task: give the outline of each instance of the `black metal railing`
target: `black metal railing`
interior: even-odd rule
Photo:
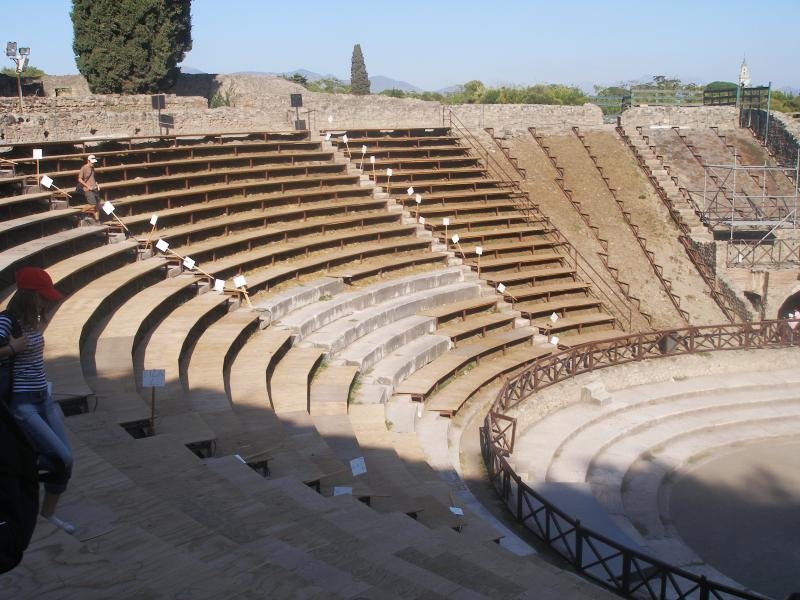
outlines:
[[[765,600],[764,596],[710,580],[624,545],[586,527],[527,485],[509,464],[508,457],[513,453],[517,426],[516,419],[504,413],[529,398],[534,392],[582,373],[634,361],[711,351],[789,347],[800,345],[800,332],[795,331],[787,320],[702,327],[692,327],[629,335],[599,342],[592,342],[540,359],[516,376],[506,381],[485,418],[480,431],[481,448],[491,483],[515,519],[571,564],[578,572],[598,584],[626,597],[654,600]]]

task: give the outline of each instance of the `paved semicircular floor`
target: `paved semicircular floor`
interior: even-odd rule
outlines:
[[[676,528],[687,544],[707,562],[755,591],[780,599],[795,591],[800,592],[800,543],[800,438],[789,440],[754,443],[731,449],[685,470],[672,488],[669,500],[669,509]]]

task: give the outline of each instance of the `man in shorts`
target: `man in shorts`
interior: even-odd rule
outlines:
[[[88,155],[84,164],[80,169],[78,175],[78,185],[84,192],[87,203],[94,205],[94,211],[95,219],[99,221],[99,186],[96,180],[94,166],[97,162],[95,155]]]

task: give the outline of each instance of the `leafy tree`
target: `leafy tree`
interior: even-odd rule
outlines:
[[[735,82],[719,81],[713,81],[705,86],[704,89],[707,91],[722,91],[735,90],[739,87]]]
[[[480,103],[482,98],[486,91],[485,85],[480,80],[471,80],[463,85],[464,103]]]
[[[770,106],[771,110],[783,112],[800,112],[800,96],[794,94],[782,92],[778,90],[773,90],[772,92]]]
[[[351,62],[351,93],[357,95],[366,95],[370,94],[370,83],[360,44],[355,44],[353,51]]]
[[[286,74],[280,76],[286,80],[303,86],[308,88],[308,81],[307,77],[299,73],[295,73],[290,75]]]
[[[336,78],[330,77],[308,82],[307,87],[308,90],[313,92],[334,93],[350,93],[351,86]]]
[[[396,98],[405,98],[409,96],[402,90],[395,88],[390,88],[392,89],[387,89],[380,92],[379,95],[381,95]]]
[[[20,76],[24,78],[40,78],[47,74],[41,69],[31,65],[28,65],[22,72]],[[15,68],[9,67],[4,68],[0,69],[0,74],[9,76],[16,77],[17,73]]]
[[[177,65],[191,48],[190,0],[73,0],[72,18],[74,30],[73,46],[79,71],[84,75],[93,93],[149,93],[167,90],[173,86],[180,72]]]

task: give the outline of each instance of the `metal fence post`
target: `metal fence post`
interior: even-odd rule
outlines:
[[[708,582],[705,576],[700,576],[700,582],[699,587],[700,595],[699,600],[709,600],[710,596],[710,591]]]
[[[629,594],[630,592],[631,561],[631,554],[627,551],[623,553],[623,565],[621,586],[621,590],[623,594]]]
[[[575,525],[575,557],[574,561],[575,567],[579,572],[582,572],[582,547],[583,543],[582,534],[582,529],[581,525],[580,520],[576,520]]]

